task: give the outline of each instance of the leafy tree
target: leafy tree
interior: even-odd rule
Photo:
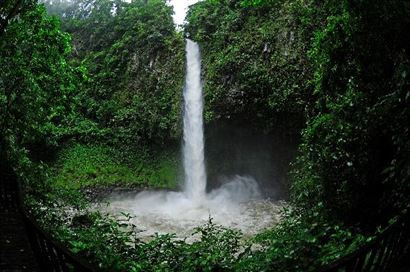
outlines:
[[[4,0],[0,5],[0,36],[4,33],[9,23],[17,19],[19,14],[30,9],[35,5],[36,1],[34,0],[19,0],[15,1],[11,0]]]
[[[313,80],[315,88],[314,95],[316,100],[310,109],[311,116],[304,134],[304,140],[301,150],[300,163],[303,170],[298,173],[295,186],[295,198],[311,206],[323,201],[332,215],[350,224],[359,223],[365,227],[373,227],[381,222],[386,222],[391,215],[408,205],[409,186],[408,181],[410,164],[402,158],[409,156],[408,126],[410,116],[407,105],[408,97],[409,48],[406,42],[409,37],[405,30],[409,25],[409,5],[402,1],[363,1],[356,3],[341,1],[327,3],[323,6],[327,15],[325,22],[316,32],[314,41],[310,50],[310,58],[314,65],[315,71]]]
[[[63,0],[40,0],[39,2],[45,5],[47,9],[47,11],[49,15],[53,15],[61,17],[66,17],[68,8],[74,4],[74,2],[73,1]]]
[[[37,147],[51,145],[62,126],[64,121],[71,111],[71,98],[76,90],[77,74],[82,74],[70,66],[68,59],[70,51],[70,37],[61,31],[58,19],[47,16],[45,8],[31,3],[20,1],[19,14],[2,25],[4,29],[0,42],[0,64],[2,68],[0,74],[0,127],[1,155],[2,161],[13,162],[15,167],[24,167],[16,171],[21,175],[27,174],[24,168],[30,165],[30,158],[40,155]]]
[[[75,61],[83,63],[90,73],[90,81],[88,86],[81,90],[81,111],[83,115],[97,122],[100,126],[112,132],[108,139],[117,143],[138,144],[142,146],[160,144],[174,140],[180,134],[180,94],[182,90],[184,55],[184,43],[181,35],[176,33],[172,19],[172,8],[168,6],[161,0],[123,2],[123,1],[97,1],[77,0],[60,15],[63,21],[63,28],[73,35],[73,57]]]

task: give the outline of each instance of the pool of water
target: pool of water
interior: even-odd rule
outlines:
[[[245,237],[254,235],[265,229],[273,226],[279,222],[282,203],[261,197],[260,191],[257,182],[250,177],[235,176],[235,178],[198,199],[192,199],[182,192],[162,191],[145,191],[133,194],[122,194],[114,193],[105,198],[109,205],[100,205],[99,209],[119,217],[125,217],[122,213],[129,214],[134,217],[130,220],[140,231],[138,235],[142,239],[148,239],[155,234],[175,233],[178,238],[196,239],[192,235],[194,228],[205,224],[212,218],[213,222],[219,225],[240,230]]]

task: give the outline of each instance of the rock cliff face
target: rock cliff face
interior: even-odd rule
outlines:
[[[203,1],[192,6],[188,14],[185,35],[200,42],[203,60],[203,70],[205,102],[207,161],[210,186],[223,182],[224,176],[238,174],[253,176],[262,184],[267,195],[276,198],[287,198],[287,173],[289,169],[289,162],[294,158],[300,132],[305,122],[304,109],[302,105],[311,91],[308,82],[312,75],[311,67],[307,60],[308,43],[312,33],[308,33],[303,29],[299,14],[302,10],[300,1],[280,1],[268,7],[246,8],[240,5],[240,1],[222,0],[224,1]]]
[[[310,91],[308,81],[312,76],[311,68],[307,61],[307,51],[310,35],[302,28],[299,16],[301,1],[279,1],[273,6],[248,9],[241,6],[239,1],[223,0],[225,1],[204,1],[196,4],[189,10],[186,34],[201,43],[204,66],[204,85],[206,105],[206,118],[208,122],[219,120],[245,119],[253,124],[257,128],[266,132],[279,129],[288,133],[297,134],[304,123],[304,108],[299,106]]]

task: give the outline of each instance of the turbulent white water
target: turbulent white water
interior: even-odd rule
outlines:
[[[130,197],[125,198],[120,194],[113,194],[109,199],[110,204],[106,210],[115,214],[128,213],[136,217],[131,220],[140,230],[139,237],[143,239],[147,239],[156,233],[164,234],[167,233],[174,233],[180,238],[189,238],[194,228],[207,223],[211,216],[214,223],[228,227],[239,229],[247,236],[253,235],[264,229],[272,226],[280,220],[279,213],[280,206],[276,203],[266,200],[260,199],[260,192],[257,184],[255,180],[249,177],[236,176],[229,182],[207,194],[205,198],[200,202],[191,200],[182,192],[152,191],[144,191]]]
[[[209,217],[213,217],[213,222],[228,227],[239,229],[246,235],[255,234],[263,229],[271,226],[279,221],[279,206],[273,202],[263,199],[257,182],[250,176],[235,176],[225,182],[221,187],[206,193],[206,184],[207,180],[204,159],[203,112],[203,103],[201,79],[201,61],[199,47],[195,42],[187,40],[186,48],[187,66],[184,93],[184,135],[183,158],[185,179],[183,192],[155,191],[144,191],[131,196],[126,196],[119,194],[113,194],[108,199],[110,204],[103,209],[114,214],[128,213],[134,216],[133,223],[141,229],[140,238],[149,237],[156,233],[176,233],[179,238],[189,237],[194,228],[207,222]]]
[[[200,202],[205,198],[206,182],[206,176],[204,158],[203,119],[203,103],[201,77],[201,61],[199,48],[198,44],[188,39],[186,46],[186,56],[187,68],[184,92],[184,116],[183,120],[184,128],[184,136],[183,157],[184,163],[185,185],[184,191],[190,199]]]

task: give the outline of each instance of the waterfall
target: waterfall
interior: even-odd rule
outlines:
[[[183,156],[185,180],[184,191],[188,198],[199,201],[205,197],[206,183],[206,175],[204,159],[204,146],[203,123],[203,102],[201,76],[201,58],[198,44],[188,39],[186,40],[186,69],[184,93],[184,115],[183,119],[184,133]]]
[[[144,230],[138,237],[151,237],[156,233],[177,233],[180,238],[192,237],[193,228],[208,222],[210,215],[216,224],[239,229],[245,233],[252,235],[261,230],[271,226],[279,220],[279,207],[272,202],[263,200],[257,181],[253,177],[236,175],[225,179],[220,187],[206,192],[206,184],[207,180],[205,166],[204,153],[203,102],[201,74],[201,57],[198,44],[190,40],[186,40],[186,68],[184,92],[184,102],[183,123],[184,127],[183,150],[183,161],[185,176],[183,192],[167,191],[143,191],[131,196],[118,195],[114,194],[108,199],[111,203],[109,209],[111,213],[129,213],[133,215],[133,222]]]
[[[203,99],[201,79],[201,61],[199,47],[195,42],[187,40],[186,47],[186,65],[185,86],[183,92],[184,97],[183,136],[183,160],[185,176],[184,192],[166,191],[143,191],[131,196],[122,194],[112,194],[109,199],[110,204],[108,211],[118,215],[128,213],[133,215],[132,222],[143,230],[138,236],[142,238],[152,237],[157,233],[177,233],[179,238],[195,237],[191,233],[196,227],[207,222],[211,215],[215,223],[232,228],[238,228],[246,234],[253,235],[279,221],[280,207],[269,201],[261,200],[261,195],[257,181],[249,176],[240,176],[236,175],[224,181],[221,187],[212,189],[206,194],[206,184],[207,180],[204,159],[203,110]]]
[[[266,172],[276,178],[275,164],[267,168],[265,152],[258,154],[243,144],[249,141],[241,141],[242,135],[236,142],[233,137],[228,144],[235,148],[234,153],[225,148],[223,133],[212,133],[208,146],[216,151],[220,146],[223,163],[230,167],[215,167],[213,173],[207,177],[204,150],[204,98],[201,79],[201,57],[199,45],[187,38],[185,52],[177,52],[186,54],[186,64],[184,88],[178,87],[178,97],[183,92],[183,105],[180,116],[183,120],[183,136],[181,140],[181,159],[174,158],[173,146],[165,147],[163,152],[156,152],[157,148],[153,146],[147,147],[151,150],[150,154],[160,156],[156,160],[162,164],[152,168],[151,162],[140,162],[138,158],[131,170],[135,170],[135,175],[142,174],[146,185],[151,185],[156,188],[152,190],[131,187],[127,190],[113,190],[110,194],[91,206],[91,211],[99,211],[103,214],[109,213],[121,223],[125,217],[127,222],[138,228],[132,228],[133,232],[126,231],[131,235],[130,239],[146,244],[160,235],[171,234],[172,241],[177,241],[179,247],[189,247],[178,242],[192,244],[204,238],[198,234],[198,228],[207,229],[211,217],[213,224],[226,228],[242,232],[245,242],[258,233],[272,228],[282,217],[283,204],[274,202],[271,198],[265,198],[255,177],[246,175],[245,169],[250,171],[264,178]],[[169,0],[165,2],[174,4],[176,13],[188,10],[187,6],[201,0]],[[169,180],[175,172],[179,172],[181,163],[183,167],[184,182],[181,190],[176,191],[174,187],[176,180]],[[235,128],[235,122],[229,124],[229,134],[236,135],[243,131],[247,126]],[[162,159],[167,153],[170,157],[168,161]],[[218,161],[213,162],[211,157],[207,157],[207,162],[218,163]],[[240,171],[239,175],[232,171],[236,168]],[[248,133],[243,133],[244,139],[248,139]],[[268,184],[269,180],[264,179],[262,184]],[[274,149],[267,146],[269,154]],[[166,98],[162,93],[158,99]],[[162,184],[168,188],[159,189]],[[168,139],[168,143],[172,145],[172,139]],[[231,152],[234,158],[229,158]],[[182,20],[182,15],[177,15]],[[179,74],[178,78],[185,75]],[[259,144],[255,150],[259,150]]]

